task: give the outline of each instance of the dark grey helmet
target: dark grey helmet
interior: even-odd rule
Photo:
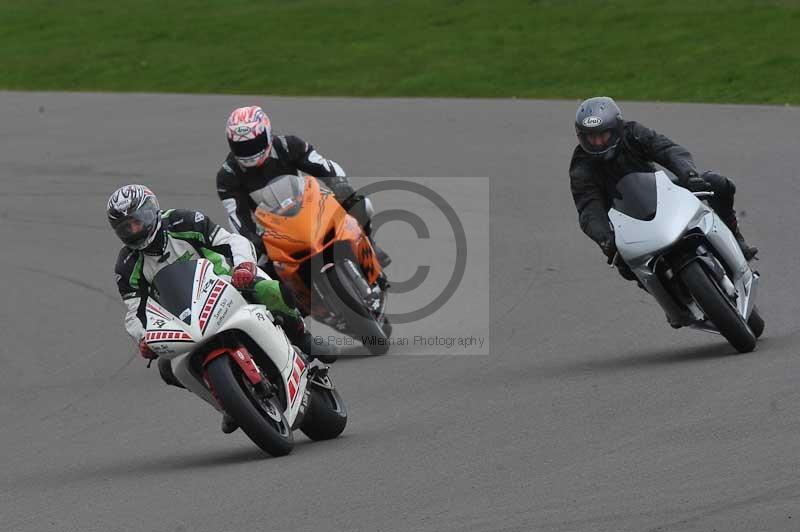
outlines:
[[[580,146],[589,155],[607,160],[612,158],[621,139],[624,122],[619,108],[611,97],[593,97],[582,102],[578,108],[575,121],[575,128]]]

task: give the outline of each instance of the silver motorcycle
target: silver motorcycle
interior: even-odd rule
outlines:
[[[756,340],[763,332],[764,323],[754,303],[760,274],[751,270],[733,234],[711,208],[699,198],[714,194],[709,192],[693,193],[673,183],[663,171],[652,173],[630,173],[619,180],[608,217],[614,230],[617,253],[613,263],[619,267],[622,259],[637,278],[641,286],[656,299],[665,312],[669,323],[673,328],[688,327],[720,334],[739,352],[750,352],[755,348]]]

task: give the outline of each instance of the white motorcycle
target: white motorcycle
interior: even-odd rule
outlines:
[[[615,241],[618,251],[614,261],[624,260],[643,288],[653,296],[663,309],[671,326],[677,328],[685,326],[721,334],[740,352],[750,352],[755,348],[756,340],[763,332],[764,323],[754,303],[760,274],[751,270],[733,234],[709,206],[699,199],[712,193],[693,193],[674,184],[662,170],[654,173],[633,173],[625,176],[616,184],[616,194],[608,216],[615,233]]]
[[[171,264],[159,271],[152,283],[152,293],[146,306],[147,324],[145,341],[160,358],[167,359],[175,379],[220,412],[227,412],[257,445],[273,456],[287,455],[293,448],[293,430],[300,428],[312,441],[336,438],[345,429],[347,414],[343,401],[327,375],[327,367],[315,360],[309,363],[291,343],[265,306],[249,303],[239,291],[214,272],[214,266],[209,260],[201,259]]]

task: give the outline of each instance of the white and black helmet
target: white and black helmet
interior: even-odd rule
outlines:
[[[151,190],[143,185],[131,184],[119,188],[110,196],[107,206],[107,215],[111,226],[122,242],[129,248],[141,250],[149,246],[156,238],[161,228],[161,217],[160,208],[157,198]]]
[[[611,97],[593,97],[582,102],[578,108],[575,121],[575,128],[579,143],[582,149],[591,156],[607,159],[611,159],[622,137],[624,123],[620,109]]]

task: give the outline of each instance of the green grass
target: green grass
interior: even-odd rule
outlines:
[[[574,98],[604,93],[620,99],[800,104],[800,0],[721,0],[717,1],[621,0],[401,0],[192,0],[0,0],[0,89],[136,91],[313,95]]]

